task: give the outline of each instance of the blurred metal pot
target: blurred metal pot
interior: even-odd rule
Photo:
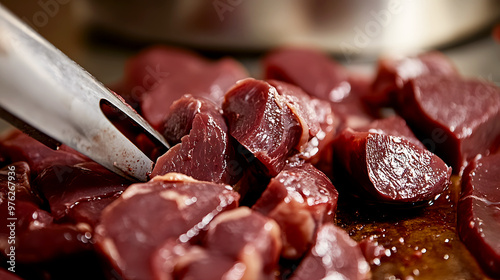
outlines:
[[[130,39],[151,42],[172,42],[204,49],[251,51],[257,51],[283,45],[311,45],[334,52],[349,55],[364,54],[377,54],[390,51],[412,52],[449,44],[468,37],[491,25],[500,18],[500,0],[380,0],[376,1],[356,0],[161,0],[87,0],[85,4],[90,23],[120,36],[125,36]]]

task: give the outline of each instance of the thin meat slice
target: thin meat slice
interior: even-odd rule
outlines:
[[[158,159],[151,175],[152,177],[165,174],[171,172],[181,173],[192,177],[199,180],[208,181],[216,183],[233,184],[241,177],[241,172],[235,172],[239,165],[228,131],[224,118],[216,105],[211,102],[202,99],[186,96],[176,102],[170,116],[172,121],[168,120],[165,132],[172,132],[171,137],[178,139],[180,135],[181,142],[174,146]],[[182,132],[186,127],[190,127],[189,134],[181,136]],[[176,124],[177,120],[180,122]]]
[[[397,203],[412,203],[431,200],[448,186],[450,181],[451,169],[439,157],[424,149],[413,144],[404,138],[400,137],[370,132],[355,132],[346,128],[334,142],[334,154],[336,166],[334,180],[345,180],[349,182],[343,184],[346,191],[374,202]]]
[[[223,213],[214,219],[209,225],[207,233],[204,242],[204,246],[209,250],[231,258],[236,261],[241,262],[245,268],[243,279],[274,279],[274,273],[277,269],[277,266],[282,246],[279,227],[275,221],[260,214],[246,207],[242,207]]]
[[[36,179],[36,184],[38,192],[42,194],[48,202],[51,210],[51,214],[58,220],[66,216],[71,209],[80,203],[112,197],[121,194],[131,183],[131,182],[113,173],[95,162],[88,162],[71,166],[61,165],[54,165],[44,170]]]
[[[446,56],[439,52],[429,52],[413,57],[386,57],[379,60],[378,64],[377,75],[372,85],[372,93],[366,96],[366,100],[373,106],[389,106],[394,105],[397,93],[402,89],[405,83],[414,78],[427,75],[438,76],[458,76],[459,74],[456,68],[453,64]]]
[[[96,244],[119,274],[126,279],[152,279],[152,269],[150,265],[154,252],[168,240],[177,239],[181,242],[186,242],[198,235],[215,216],[224,211],[236,207],[239,196],[226,185],[203,182],[181,174],[171,173],[162,176],[158,176],[146,183],[132,185],[115,201],[104,210],[100,223],[96,229]]]
[[[292,154],[299,143],[303,134],[303,130],[297,117],[288,106],[285,98],[278,93],[276,88],[265,82],[252,79],[246,79],[237,83],[226,95],[223,105],[224,115],[228,121],[229,131],[236,141],[252,154],[252,157],[247,157],[248,161],[258,160],[264,173],[269,176],[274,176],[278,174],[284,166],[286,158]]]
[[[500,134],[500,89],[494,85],[485,82],[473,80],[466,80],[456,77],[438,77],[422,76],[410,80],[398,96],[398,111],[413,129],[419,138],[426,143],[430,151],[434,152],[454,168],[454,173],[459,173],[465,162],[472,159],[478,154],[486,154]]]
[[[0,152],[8,157],[12,162],[21,161],[27,162],[31,170],[33,176],[35,176],[46,168],[56,164],[65,165],[72,165],[84,162],[90,161],[87,157],[64,145],[63,145],[57,150],[53,150],[38,141],[19,131],[15,130],[0,142]]]
[[[314,241],[316,231],[323,223],[332,222],[335,214],[337,203],[338,193],[330,181],[325,175],[310,164],[306,164],[295,166],[287,166],[274,178],[273,178],[260,198],[253,207],[253,209],[275,220],[280,227],[283,244],[282,257],[289,259],[298,259],[306,252]]]
[[[310,280],[333,279],[340,279],[361,280],[370,278],[370,269],[369,265],[366,261],[360,248],[356,242],[350,238],[348,234],[340,228],[331,223],[327,223],[319,228],[314,245],[295,271],[290,279],[293,280]]]
[[[492,278],[500,278],[500,167],[500,154],[495,154],[475,160],[465,171],[462,182],[462,196],[459,201],[458,208],[458,231],[461,239],[465,244],[469,250],[475,257],[480,265]]]

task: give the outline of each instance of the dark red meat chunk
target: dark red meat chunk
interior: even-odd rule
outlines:
[[[413,144],[404,138],[371,132],[355,132],[346,128],[334,142],[334,155],[336,163],[335,179],[342,180],[344,176],[350,183],[344,183],[344,188],[349,192],[369,200],[388,203],[412,203],[431,200],[448,186],[450,180],[451,170],[440,158],[428,151]]]
[[[279,227],[275,221],[260,214],[246,207],[241,207],[234,210],[225,212],[214,219],[210,224],[204,242],[205,247],[209,250],[231,258],[236,261],[242,263],[245,268],[245,275],[244,279],[274,279],[274,272],[276,271],[282,244]]]
[[[0,170],[0,201],[8,200],[9,196],[13,196],[18,201],[25,201],[34,203],[36,205],[42,204],[42,199],[34,191],[31,186],[31,173],[29,165],[25,162],[22,161],[9,164]],[[14,175],[12,179],[10,185],[8,179],[10,175]],[[9,195],[9,190],[11,193]]]
[[[154,279],[162,280],[185,279],[196,279],[213,280],[228,279],[235,280],[244,279],[246,268],[242,263],[236,262],[230,257],[211,251],[199,246],[194,246],[184,243],[179,243],[174,240],[170,240],[163,245],[156,253],[152,263],[154,275]]]
[[[266,79],[274,79],[297,85],[310,95],[323,100],[338,101],[339,96],[330,96],[337,90],[341,90],[347,86],[350,87],[347,81],[349,76],[345,68],[332,60],[325,54],[319,51],[310,49],[291,49],[280,49],[269,54],[264,60],[264,73]]]
[[[369,123],[372,119],[371,114],[367,109],[363,101],[364,96],[370,93],[371,78],[358,75],[352,75],[343,67],[331,59],[327,54],[316,50],[306,49],[296,49],[290,48],[278,50],[268,55],[264,60],[264,66],[265,78],[278,80],[297,85],[310,95],[319,99],[330,101],[334,112],[340,120],[341,128],[350,127],[355,127]]]
[[[366,132],[383,134],[401,137],[405,138],[407,140],[416,146],[422,148],[426,147],[418,139],[407,125],[405,120],[398,116],[392,116],[390,117],[376,120],[365,126],[359,127],[353,130],[360,132]]]
[[[280,227],[283,243],[282,257],[289,259],[298,259],[307,251],[313,242],[317,229],[324,223],[333,221],[337,205],[338,193],[328,178],[320,171],[315,168],[310,164],[305,164],[297,166],[287,166],[274,178],[273,178],[260,198],[253,207],[253,209],[275,220]]]
[[[306,256],[302,261],[290,279],[295,280],[345,279],[355,280],[358,279],[370,279],[370,267],[366,261],[357,243],[349,237],[347,233],[340,228],[335,226],[331,223],[322,226],[318,231],[314,245]]]
[[[497,154],[481,158],[473,162],[465,171],[462,182],[462,195],[458,205],[458,230],[460,237],[485,271],[493,278],[500,278],[500,173],[500,154]]]
[[[64,165],[72,165],[83,162],[90,161],[88,158],[80,154],[67,146],[63,145],[57,151],[49,148],[43,144],[23,133],[19,131],[14,131],[1,141],[0,142],[0,153],[8,156],[12,162],[21,161],[27,162],[31,170],[33,177],[40,173],[43,169],[57,164]]]
[[[430,151],[437,154],[453,167],[455,173],[459,173],[465,161],[473,159],[477,154],[487,153],[500,134],[500,89],[494,85],[479,81],[471,80],[465,80],[455,77],[433,77],[425,76],[410,80],[398,96],[398,110],[422,141],[426,143]]]
[[[206,98],[220,105],[225,93],[235,82],[248,76],[242,66],[234,60],[227,58],[214,62],[209,61],[193,53],[172,48],[154,47],[144,51],[128,62],[123,83],[117,86],[116,91],[124,96],[127,101],[135,107],[140,109],[142,114],[155,128],[159,130],[169,110],[171,104],[185,94]]]
[[[58,220],[66,216],[72,208],[80,204],[95,200],[99,200],[111,197],[115,197],[123,192],[131,182],[113,173],[95,162],[88,162],[71,166],[61,165],[54,165],[44,170],[36,179],[37,190],[42,194],[48,202],[51,210],[51,214]],[[85,206],[80,205],[80,208]]]
[[[7,280],[22,280],[22,278],[21,278],[15,274],[11,272],[10,273],[7,269],[1,268],[0,269],[0,279]]]
[[[270,176],[274,176],[278,174],[284,166],[286,158],[294,152],[298,145],[303,134],[303,130],[297,117],[288,106],[285,98],[278,93],[276,88],[265,82],[252,79],[246,79],[236,84],[226,95],[223,105],[224,115],[227,119],[230,133],[233,138],[254,156],[246,158],[250,161],[253,161],[254,157],[261,163],[263,172]]]
[[[241,176],[241,172],[238,172],[239,163],[232,145],[226,124],[220,110],[212,102],[188,96],[185,96],[176,102],[170,114],[172,121],[167,120],[166,132],[173,131],[172,138],[178,138],[182,132],[178,132],[187,127],[191,127],[188,135],[181,136],[181,143],[174,146],[157,160],[156,164],[151,176],[161,175],[171,172],[175,172],[185,174],[199,180],[208,181],[216,183],[234,184]],[[179,119],[181,123],[174,123]]]
[[[381,58],[378,63],[377,75],[372,85],[373,94],[366,96],[367,101],[374,106],[388,106],[393,105],[396,98],[396,94],[401,90],[406,82],[414,78],[427,75],[438,76],[457,76],[458,72],[452,62],[445,56],[438,52],[428,52],[415,57],[391,58]]]
[[[96,237],[97,245],[120,275],[127,279],[152,279],[151,263],[154,252],[167,241],[171,239],[177,239],[181,242],[186,242],[197,235],[215,216],[224,211],[236,207],[239,196],[229,186],[207,182],[197,181],[182,174],[170,173],[163,176],[159,176],[146,183],[132,185],[114,202],[104,210],[100,223],[96,229]]]

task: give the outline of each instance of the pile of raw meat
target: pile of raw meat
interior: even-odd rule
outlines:
[[[228,279],[418,279],[431,279],[440,273],[422,265],[415,269],[414,264],[436,252],[450,252],[431,260],[435,265],[464,256],[469,264],[461,266],[469,278],[500,277],[500,154],[495,154],[500,143],[500,88],[487,82],[462,77],[448,59],[439,53],[429,53],[414,57],[380,59],[375,77],[351,73],[321,52],[303,49],[280,49],[268,54],[262,61],[263,79],[249,78],[245,69],[232,58],[210,61],[187,51],[163,47],[154,47],[143,51],[128,61],[123,81],[111,88],[119,94],[166,138],[172,147],[157,159],[150,181],[141,183],[127,181],[64,145],[55,152],[16,130],[0,140],[0,218],[3,223],[8,217],[10,171],[15,170],[15,255],[17,276],[8,272],[10,228],[0,227],[1,279]],[[451,202],[436,215],[452,217],[445,223],[433,216],[430,225],[432,238],[457,235],[455,243],[417,248],[406,241],[423,228],[410,229],[411,221],[429,219],[428,214],[441,200]],[[354,217],[362,219],[377,211],[383,211],[384,224],[378,223],[377,217],[366,219],[353,229]],[[156,150],[147,141],[135,140],[152,158]],[[384,241],[395,229],[397,237]],[[407,243],[412,253],[402,253]]]

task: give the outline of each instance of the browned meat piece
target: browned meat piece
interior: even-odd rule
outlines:
[[[113,173],[95,162],[88,162],[71,166],[59,165],[54,165],[44,170],[36,179],[37,190],[42,194],[48,202],[51,210],[51,213],[57,221],[66,216],[71,209],[81,203],[113,197],[122,193],[131,183],[118,175]]]
[[[496,154],[477,159],[471,164],[464,173],[462,184],[462,195],[458,205],[458,230],[460,237],[466,245],[469,250],[476,258],[481,266],[492,278],[500,278],[500,172],[500,154]]]
[[[132,185],[114,202],[104,210],[100,223],[96,229],[96,240],[98,246],[115,269],[126,279],[152,279],[151,263],[153,254],[166,240],[177,239],[182,242],[186,242],[197,235],[215,216],[224,211],[236,207],[239,196],[229,186],[207,182],[197,181],[182,174],[170,173],[163,176],[158,176],[146,183]]]
[[[344,183],[344,189],[353,194],[369,200],[388,203],[412,203],[431,200],[449,185],[451,170],[440,158],[428,151],[413,144],[404,138],[370,132],[355,132],[346,128],[334,142],[334,156],[336,164],[334,180],[345,180],[349,183]]]
[[[363,255],[357,243],[349,237],[347,233],[340,228],[335,226],[331,223],[323,225],[319,228],[314,245],[293,274],[290,280],[347,279],[353,280],[360,279],[370,279],[370,268]]]
[[[317,229],[324,223],[333,221],[337,205],[338,193],[328,178],[320,171],[315,168],[310,164],[304,164],[296,166],[286,166],[276,177],[272,179],[267,188],[253,207],[253,209],[275,220],[281,228],[281,234],[283,242],[283,249],[281,253],[282,257],[289,259],[298,259],[308,250],[313,242]]]
[[[478,154],[487,153],[500,134],[500,89],[492,84],[473,80],[466,80],[456,77],[436,77],[424,76],[412,79],[405,86],[403,90],[398,96],[398,111],[413,129],[417,135],[428,147],[431,152],[435,152],[446,162],[453,167],[453,171],[458,174],[467,160],[471,160]]]
[[[156,129],[160,129],[172,103],[185,94],[206,98],[220,105],[225,93],[235,82],[249,76],[240,64],[233,59],[227,58],[214,62],[209,61],[191,52],[172,48],[158,47],[153,47],[144,51],[129,61],[126,68],[124,80],[116,89],[133,107],[140,109],[142,114]]]
[[[240,164],[236,157],[224,118],[216,105],[209,101],[188,96],[184,96],[174,104],[167,120],[165,134],[172,132],[168,138],[182,141],[173,147],[157,160],[156,164],[151,176],[161,175],[171,172],[175,172],[185,174],[199,180],[208,181],[216,183],[234,184],[243,173],[239,170]],[[190,134],[181,135],[186,132]]]
[[[243,279],[274,279],[274,273],[277,269],[277,266],[282,246],[279,227],[274,220],[268,218],[246,207],[241,207],[234,210],[225,212],[214,219],[210,224],[204,242],[205,247],[209,250],[231,258],[236,261],[242,263],[245,268]]]
[[[49,148],[43,144],[23,133],[16,130],[8,135],[7,137],[0,142],[0,153],[8,156],[12,162],[21,161],[27,162],[31,170],[33,177],[40,173],[44,169],[53,165],[73,165],[91,160],[70,148],[64,145],[57,151]]]
[[[252,155],[247,157],[247,161],[253,161],[254,157],[260,162],[262,171],[269,176],[274,176],[278,174],[284,166],[286,158],[292,154],[299,144],[303,133],[303,129],[298,119],[289,107],[285,98],[278,93],[276,88],[265,82],[252,79],[246,79],[236,84],[226,95],[223,105],[224,115],[227,119],[230,133],[245,149],[249,151]]]
[[[388,106],[393,105],[396,98],[396,94],[402,89],[405,83],[411,79],[421,76],[429,75],[436,76],[457,76],[458,72],[452,62],[445,56],[441,53],[437,52],[428,52],[415,57],[391,58],[381,58],[378,63],[377,76],[372,85],[372,94],[366,96],[367,101],[374,106]]]

